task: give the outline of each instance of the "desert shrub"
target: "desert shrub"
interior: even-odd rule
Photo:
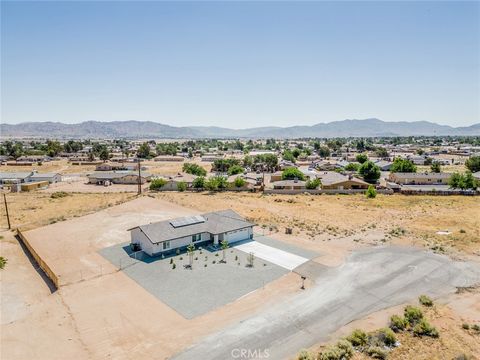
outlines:
[[[408,323],[405,318],[402,317],[398,315],[392,315],[390,319],[390,323],[389,327],[394,331],[397,332],[405,330],[406,327]]]
[[[177,190],[181,192],[184,192],[187,188],[187,183],[185,181],[181,181],[177,183]]]
[[[428,306],[428,307],[433,306],[433,302],[432,299],[425,295],[421,295],[419,298],[419,302],[421,305]]]
[[[369,198],[375,198],[377,196],[377,192],[374,186],[373,185],[369,185],[367,190],[366,193],[366,197]]]
[[[176,268],[176,264],[174,263],[173,262],[172,269],[175,269]]]
[[[157,178],[159,179],[152,179],[149,186],[150,190],[158,190],[162,188],[167,182],[166,180],[162,178]]]
[[[463,329],[468,330],[470,329],[470,325],[466,323],[463,323],[462,326]]]
[[[439,336],[438,330],[427,322],[425,319],[421,319],[421,320],[413,329],[413,333],[417,336],[426,336],[435,337],[435,338]]]
[[[67,193],[63,191],[57,191],[59,192],[55,192],[50,195],[50,196],[52,199],[63,198],[68,196],[68,193]]]
[[[406,321],[412,326],[416,324],[421,320],[423,319],[423,314],[421,310],[421,309],[409,305],[405,307],[404,312],[404,316]]]
[[[336,345],[336,347],[339,351],[341,356],[341,359],[348,359],[352,357],[354,353],[354,350],[351,343],[349,341],[345,340],[339,340]]]
[[[460,354],[454,357],[453,360],[470,360],[473,358],[469,356],[464,353],[463,353],[461,354]]]
[[[370,346],[366,351],[367,355],[375,359],[386,359],[388,355],[386,350],[385,350],[378,346]]]
[[[301,350],[297,358],[299,360],[314,360],[314,358],[311,353],[310,354],[307,350],[303,349],[304,350]]]
[[[4,269],[8,261],[5,257],[1,256],[0,257],[0,269]]]
[[[345,340],[341,340],[335,345],[330,346],[324,350],[320,353],[318,359],[321,360],[348,360],[353,356],[354,352],[352,345],[349,341]]]
[[[378,332],[377,336],[380,341],[387,346],[391,347],[395,345],[396,341],[396,337],[394,332],[389,328],[383,328],[378,331]]]
[[[476,324],[475,323],[472,327],[472,329],[476,331],[476,332],[480,332],[480,325]]]
[[[348,341],[354,346],[363,346],[367,344],[368,340],[368,336],[364,331],[359,329],[355,329],[347,338]]]

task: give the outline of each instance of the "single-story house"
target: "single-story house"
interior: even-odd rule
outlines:
[[[156,157],[153,160],[158,162],[163,161],[161,162],[166,161],[182,162],[186,159],[182,156],[164,155],[160,155]]]
[[[51,184],[54,183],[61,182],[62,178],[61,174],[57,173],[42,173],[34,172],[27,180],[27,182],[41,182],[46,181]]]
[[[331,189],[336,190],[365,189],[367,189],[370,184],[362,180],[351,175],[344,175],[334,171],[325,171],[323,172],[319,172],[318,177],[321,181],[322,185],[321,186],[322,189],[331,190]]]
[[[389,180],[398,184],[405,185],[447,185],[448,181],[451,176],[451,173],[440,173],[427,172],[423,173],[390,173]]]
[[[190,174],[181,172],[174,176],[165,177],[161,177],[163,178],[167,181],[166,184],[159,190],[168,191],[177,191],[178,189],[178,183],[183,182],[187,183],[187,188],[191,188],[193,184],[193,182],[197,176]]]
[[[95,171],[111,171],[126,170],[131,171],[138,170],[138,164],[131,164],[117,163],[113,163],[105,162],[107,163],[98,164],[95,169]]]
[[[376,165],[380,168],[381,171],[389,171],[393,163],[388,161],[382,160],[378,160],[380,161],[376,161],[375,164]]]
[[[87,175],[90,184],[104,185],[109,183],[118,184],[138,184],[139,181],[138,176],[138,172],[128,172],[130,171],[122,172],[114,172],[103,171],[99,172],[95,172]],[[150,181],[152,175],[144,172],[142,172],[141,175],[140,183],[143,184],[148,181]]]
[[[33,191],[35,190],[48,188],[49,184],[49,182],[47,181],[35,181],[37,182],[32,182],[24,183],[16,185],[14,186],[19,186],[21,191],[24,192]]]
[[[253,238],[253,228],[254,224],[247,221],[236,212],[230,209],[226,210],[207,213],[201,215],[178,218],[139,226],[129,229],[131,236],[131,244],[151,256],[156,256],[171,253],[179,249],[184,249],[191,244],[198,246],[206,246],[211,244],[218,245],[225,240],[230,244],[236,242]]]
[[[33,172],[29,171],[31,172],[1,172],[0,175],[0,183],[3,184],[14,184],[23,183],[27,182],[29,177],[33,175]]]
[[[297,180],[280,180],[282,181],[277,181],[273,183],[273,189],[292,190],[303,190],[307,187],[305,187],[306,183],[305,181]]]

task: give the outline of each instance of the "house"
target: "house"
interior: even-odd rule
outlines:
[[[187,183],[187,188],[191,188],[193,184],[193,182],[197,176],[191,174],[185,173],[178,173],[177,175],[166,177],[162,177],[167,181],[166,184],[159,190],[166,191],[177,191],[178,189],[178,183],[183,182]]]
[[[163,161],[161,162],[166,161],[182,162],[186,159],[182,156],[164,155],[160,155],[156,157],[153,160],[158,162]]]
[[[334,171],[325,171],[320,173],[316,176],[321,180],[322,186],[321,184],[322,189],[329,190],[340,190],[363,189],[367,189],[370,184],[362,180],[351,175],[344,175]]]
[[[27,180],[27,182],[43,182],[45,181],[51,184],[54,183],[61,182],[62,178],[61,174],[57,173],[42,173],[34,172]]]
[[[382,171],[390,171],[390,169],[393,163],[388,161],[383,160],[379,160],[375,162],[375,166],[376,164],[380,169]]]
[[[282,181],[277,181],[273,183],[273,187],[274,189],[285,190],[304,190],[306,187],[306,183],[305,181],[297,180],[280,180]]]
[[[398,184],[405,185],[447,185],[448,181],[451,176],[451,173],[438,173],[427,172],[423,173],[390,173],[388,180]]]
[[[1,172],[0,175],[0,183],[3,184],[16,184],[23,183],[27,182],[29,177],[33,175],[33,172],[29,171],[30,172]]]
[[[111,171],[126,170],[131,171],[138,170],[138,164],[131,164],[117,163],[113,163],[105,162],[107,163],[98,164],[95,169],[95,171]]]
[[[87,175],[89,181],[88,182],[92,184],[102,185],[115,184],[139,184],[138,173],[136,172],[128,172],[130,171],[122,172],[111,172],[95,172]],[[142,171],[141,176],[140,183],[143,184],[151,179],[151,174],[146,173]]]
[[[247,221],[234,211],[230,210],[226,210],[207,213],[201,215],[178,218],[139,226],[130,229],[132,247],[143,251],[150,256],[157,256],[171,253],[179,249],[184,249],[191,244],[198,246],[207,246],[211,244],[218,245],[225,240],[230,244],[236,242],[253,238],[253,228],[254,224]]]
[[[49,184],[49,182],[47,181],[38,181],[34,182],[29,182],[16,185],[14,186],[17,186],[17,191],[20,190],[23,192],[33,191],[36,190],[40,189],[44,189],[48,188]],[[19,190],[18,188],[19,186]]]

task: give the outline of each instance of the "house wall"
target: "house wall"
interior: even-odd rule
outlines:
[[[230,243],[232,243],[243,240],[250,239],[253,234],[253,230],[252,227],[250,227],[243,229],[225,233],[225,239]]]
[[[163,250],[163,243],[157,243],[153,244],[142,231],[138,228],[131,230],[131,243],[135,244],[139,244],[144,252],[151,256],[159,255],[162,253],[167,253],[179,248],[187,247],[188,245],[192,243],[192,236],[189,236],[176,239],[170,240],[170,248],[166,250]],[[194,242],[195,246],[197,247],[205,242],[210,240],[210,233],[202,233],[199,241]]]

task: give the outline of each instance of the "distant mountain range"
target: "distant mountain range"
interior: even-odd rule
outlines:
[[[69,138],[118,138],[141,139],[170,138],[288,138],[319,137],[323,138],[334,137],[377,137],[384,136],[437,135],[441,136],[454,135],[480,135],[480,123],[465,127],[453,127],[425,121],[407,122],[387,122],[373,118],[361,120],[343,120],[309,126],[273,127],[263,127],[243,129],[233,129],[218,127],[193,126],[187,127],[176,127],[149,121],[115,121],[111,122],[89,121],[76,124],[68,124],[57,122],[32,122],[17,124],[0,124],[0,136],[5,137]]]

